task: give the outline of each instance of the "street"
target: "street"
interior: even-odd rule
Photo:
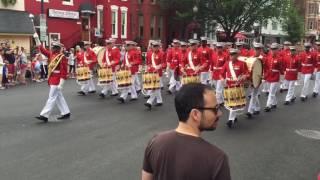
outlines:
[[[174,107],[174,95],[167,95],[166,90],[162,91],[164,105],[148,111],[143,105],[145,101],[141,95],[138,101],[121,104],[114,98],[99,99],[98,93],[82,97],[77,95],[79,87],[74,80],[67,80],[63,92],[72,114],[71,120],[56,121],[54,117],[46,124],[40,122],[33,117],[38,116],[47,99],[49,89],[46,83],[17,87],[0,92],[0,170],[1,180],[109,180],[136,180],[140,179],[141,170],[144,150],[149,140],[155,133],[175,128],[178,122]],[[252,119],[248,119],[243,115],[239,118],[235,128],[231,129],[226,128],[227,112],[223,109],[223,116],[216,131],[203,133],[203,138],[224,150],[228,156],[233,180],[314,180],[320,172],[320,140],[312,139],[298,135],[295,131],[301,129],[320,130],[319,108],[320,104],[320,99],[309,98],[307,102],[301,102],[298,98],[295,104],[288,106],[283,105],[285,93],[278,95],[278,108],[268,113],[264,112]],[[265,106],[266,96],[261,94],[261,108]],[[301,85],[296,90],[296,96],[300,91]],[[57,109],[52,115],[58,115]]]

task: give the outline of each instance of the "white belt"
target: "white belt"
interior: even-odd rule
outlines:
[[[52,72],[54,73],[60,73],[60,71],[59,70],[55,70],[55,71]]]
[[[297,71],[297,69],[294,69],[286,68],[286,71]]]
[[[226,80],[231,81],[238,81],[236,79],[226,78]]]
[[[223,68],[221,67],[213,67],[214,70],[221,70]]]
[[[302,66],[313,66],[313,64],[306,64],[302,63]]]
[[[279,72],[279,70],[275,69],[270,70],[273,72]]]

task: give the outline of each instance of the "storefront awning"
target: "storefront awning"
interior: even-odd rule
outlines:
[[[29,16],[29,13],[22,11],[18,11],[2,9],[0,11],[0,34],[7,34],[26,35],[32,35],[34,32],[34,30],[32,22]]]
[[[96,13],[95,10],[94,6],[91,2],[87,1],[89,2],[85,2],[80,4],[80,8],[79,9],[80,13],[87,14],[94,14]]]

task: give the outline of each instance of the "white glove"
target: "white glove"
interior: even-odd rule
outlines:
[[[36,46],[40,46],[41,44],[39,37],[37,33],[34,33],[33,35],[36,45]]]
[[[65,80],[61,78],[60,77],[60,82],[57,88],[60,90],[64,89],[63,88],[63,87]]]

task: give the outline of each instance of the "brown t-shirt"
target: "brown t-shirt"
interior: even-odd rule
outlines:
[[[227,157],[225,153],[214,145],[212,145],[201,138],[182,134],[172,130],[161,133],[152,138],[145,151],[143,166],[143,170],[149,173],[153,174],[154,180],[231,180],[230,171]]]

